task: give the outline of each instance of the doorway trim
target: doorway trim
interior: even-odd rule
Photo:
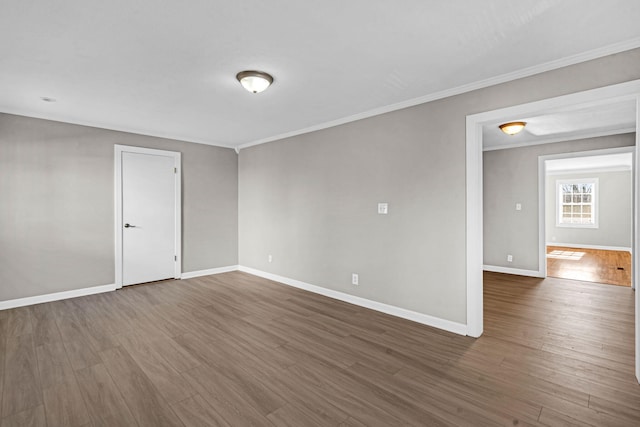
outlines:
[[[579,157],[585,157],[629,153],[632,155],[632,177],[635,173],[635,159],[633,154],[636,150],[636,146],[624,146],[618,147],[592,150],[577,152],[570,152],[538,156],[538,176],[539,236],[538,247],[539,245],[539,271],[540,277],[547,278],[546,247],[547,243],[546,238],[546,186],[547,182],[546,165],[546,160],[552,160]],[[636,266],[632,257],[632,274],[631,287],[635,289]],[[635,191],[635,180],[632,179],[632,218],[636,217],[634,203],[633,203]],[[632,230],[634,228],[632,220]]]
[[[586,107],[630,100],[636,100],[636,139],[634,165],[638,165],[639,153],[638,149],[640,128],[640,79],[628,82],[518,105],[466,116],[466,274],[467,302],[467,334],[478,338],[483,332],[483,201],[483,146],[482,128],[483,124],[517,116],[525,116],[538,115],[553,109],[568,108],[578,105]],[[634,183],[634,222],[632,243],[634,272],[636,265],[640,265],[638,222],[638,211],[639,203],[638,190],[640,182],[640,176],[634,167],[633,175]],[[640,292],[635,292],[636,322],[635,326],[636,368],[636,377],[640,382]],[[633,282],[635,287],[637,278],[634,273]]]
[[[114,144],[114,148],[115,158],[114,156],[115,222],[115,226],[114,230],[115,236],[115,280],[116,288],[119,289],[123,287],[123,234],[123,220],[122,215],[123,211],[122,198],[122,159],[123,153],[132,153],[163,156],[173,158],[175,171],[174,190],[175,197],[174,202],[175,215],[174,238],[176,259],[174,265],[174,279],[180,279],[182,274],[181,269],[182,262],[181,251],[181,222],[181,153],[177,152],[139,147]]]

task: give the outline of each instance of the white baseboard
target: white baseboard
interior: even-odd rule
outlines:
[[[197,271],[187,272],[183,272],[181,275],[181,279],[187,279],[204,276],[236,271],[240,268],[237,264],[232,266],[228,266]]]
[[[402,318],[426,325],[441,329],[461,335],[467,335],[467,325],[435,317],[390,305],[318,286],[266,272],[243,266],[239,266],[238,270],[244,272],[278,282],[283,284],[301,289],[342,301]]]
[[[505,267],[489,265],[483,265],[483,270],[486,271],[502,273],[524,276],[542,278],[546,277],[540,271],[521,269]]]
[[[545,246],[555,246],[573,248],[578,248],[602,250],[632,252],[632,248],[628,247],[608,246],[595,245],[581,244],[563,243],[553,242],[547,242]]]
[[[115,284],[110,284],[108,285],[104,285],[60,292],[36,296],[3,301],[0,301],[0,310],[4,310],[19,307],[55,301],[72,298],[113,291],[117,290]]]

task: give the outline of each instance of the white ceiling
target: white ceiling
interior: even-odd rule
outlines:
[[[633,132],[636,128],[636,106],[635,99],[627,101],[582,107],[578,105],[570,109],[564,109],[557,111],[549,111],[542,115],[531,117],[512,117],[500,122],[490,123],[483,126],[483,147],[484,151],[506,148],[510,148],[597,136],[610,135]],[[523,131],[515,135],[508,135],[499,130],[499,125],[508,121],[525,121],[526,125]]]
[[[291,0],[244,0],[240,1],[64,0],[7,0],[0,2],[0,111],[224,146],[242,146],[345,121],[598,56],[640,46],[640,2],[636,0],[547,0],[525,1],[501,0],[406,0],[399,2],[376,0],[326,0],[315,3]],[[256,68],[273,74],[276,83],[266,92],[254,95],[244,91],[235,79],[237,71]],[[42,102],[41,97],[56,98],[56,103]]]
[[[631,170],[632,166],[632,153],[618,153],[614,154],[591,156],[549,160],[545,162],[546,174],[553,174],[571,172],[606,170]]]

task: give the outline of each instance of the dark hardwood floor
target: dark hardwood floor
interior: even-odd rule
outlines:
[[[490,273],[485,274],[485,334],[479,339],[459,336],[292,288],[239,272],[206,277],[136,286],[114,292],[0,312],[0,390],[2,427],[11,426],[430,426],[557,425],[640,426],[640,387],[634,378],[634,306],[632,289],[553,279],[544,280]]]

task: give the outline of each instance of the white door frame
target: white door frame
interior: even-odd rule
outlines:
[[[483,124],[507,118],[539,115],[552,109],[569,108],[578,105],[586,107],[601,105],[633,99],[636,103],[636,142],[634,160],[635,165],[639,164],[640,104],[640,79],[619,84],[572,94],[466,116],[466,240],[467,334],[477,338],[483,333],[483,281],[482,277],[483,253],[483,176],[482,163],[483,159],[482,128]],[[638,219],[640,176],[634,167],[634,221],[632,245],[634,266],[640,266],[640,236],[638,232]],[[640,292],[635,292],[636,377],[640,382]],[[637,278],[634,272],[633,282],[635,287]]]
[[[633,154],[636,150],[635,146],[621,147],[591,150],[587,151],[562,153],[538,156],[538,195],[539,217],[539,277],[543,278],[547,277],[546,246],[546,186],[547,182],[546,165],[546,160],[562,159],[580,157],[598,156],[625,153],[632,153],[632,177],[635,172],[635,159],[633,159]],[[632,286],[635,290],[636,276],[636,266],[632,257]],[[634,180],[632,178],[632,200],[635,190]],[[632,201],[632,219],[634,216],[635,208]]]
[[[174,279],[181,279],[181,166],[181,153],[177,152],[122,145],[114,145],[115,155],[115,267],[115,278],[116,288],[122,288],[123,284],[123,245],[122,190],[122,157],[123,153],[131,153],[155,155],[170,157],[174,159],[175,175],[175,200],[174,204],[175,210],[175,250],[176,258],[175,262]]]

